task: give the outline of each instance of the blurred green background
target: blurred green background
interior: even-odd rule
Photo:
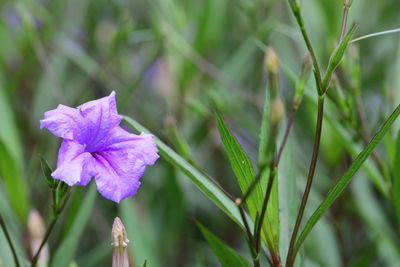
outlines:
[[[171,146],[177,148],[177,139],[186,141],[189,146],[186,157],[217,180],[230,195],[239,196],[239,189],[216,129],[213,106],[221,110],[230,127],[253,161],[257,160],[258,136],[267,81],[263,62],[266,45],[275,48],[281,62],[281,93],[288,108],[294,92],[290,73],[298,74],[306,48],[286,1],[270,0],[60,0],[26,0],[8,1],[0,0],[0,197],[0,212],[4,216],[22,255],[28,244],[27,221],[29,211],[37,209],[47,223],[51,217],[51,194],[40,168],[40,155],[46,158],[54,169],[60,141],[48,132],[39,130],[39,122],[45,111],[55,108],[59,103],[72,106],[116,92],[119,112],[135,119]],[[199,221],[233,248],[250,260],[250,255],[245,242],[245,234],[184,176],[162,158],[153,166],[148,168],[137,195],[118,205],[85,188],[76,187],[68,207],[52,235],[49,242],[53,266],[63,266],[74,260],[79,266],[111,266],[110,229],[115,216],[121,216],[128,229],[131,262],[140,267],[147,258],[149,266],[218,266],[218,262],[194,222]],[[400,261],[399,226],[393,206],[368,179],[369,173],[361,170],[350,187],[318,225],[308,240],[300,258],[303,266],[398,266]],[[394,34],[359,41],[361,97],[371,133],[375,132],[382,121],[400,100],[400,35]],[[279,196],[286,209],[281,210],[283,229],[291,229],[308,167],[314,133],[315,107],[315,89],[311,78],[306,93],[314,97],[306,99],[298,112],[284,158],[283,175],[290,191]],[[354,136],[336,127],[340,120],[335,109],[330,107],[334,119],[324,125],[321,156],[317,171],[315,187],[310,200],[310,212],[317,205],[336,179],[342,174],[362,145]],[[342,13],[342,0],[302,0],[302,12],[320,63],[325,67],[338,38]],[[396,28],[400,25],[400,0],[354,0],[348,21],[360,24],[355,36]],[[397,133],[393,131],[378,151],[385,162],[390,162],[396,152],[393,141]],[[2,233],[0,233],[0,266],[13,266],[12,258]],[[282,242],[287,244],[288,233],[281,233]]]

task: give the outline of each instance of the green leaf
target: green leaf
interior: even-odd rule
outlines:
[[[147,260],[149,261],[149,265],[156,267],[161,265],[157,257],[157,247],[156,238],[151,234],[154,233],[153,229],[149,228],[150,225],[148,219],[141,214],[136,206],[136,203],[134,203],[133,199],[126,199],[120,203],[119,208],[121,219],[126,227],[127,235],[128,239],[130,240],[129,244],[129,248],[130,252],[133,256],[133,266],[140,266]]]
[[[0,112],[1,116],[0,137],[0,176],[2,176],[7,194],[10,200],[12,206],[21,221],[25,221],[27,216],[28,206],[28,193],[26,181],[23,176],[23,152],[21,145],[13,112],[6,96],[4,88],[0,88]]]
[[[271,240],[273,248],[270,248],[277,254],[279,254],[279,237],[280,233],[279,204],[278,179],[278,171],[276,174],[267,208],[267,212],[263,226],[263,239],[268,245],[268,240]],[[275,137],[276,133],[271,133],[270,124],[270,111],[271,95],[268,86],[265,91],[265,96],[262,119],[259,137],[259,153],[258,157],[259,161],[259,166],[263,166],[268,163],[268,157],[273,158],[275,155],[276,138]],[[264,196],[264,190],[261,188],[266,188],[269,177],[269,169],[262,170],[262,177],[259,183]],[[257,200],[262,202],[263,201],[263,197]]]
[[[229,129],[221,116],[217,111],[216,116],[219,132],[233,170],[238,180],[239,185],[243,193],[247,191],[252,182],[255,178],[255,174],[250,160],[248,156],[234,136]],[[251,216],[254,219],[257,212],[257,205],[261,206],[262,201],[263,197],[262,191],[260,185],[258,184],[249,198],[247,204],[249,208]]]
[[[394,122],[400,114],[400,104],[396,108],[373,138],[365,149],[359,154],[350,167],[342,177],[330,191],[327,196],[320,205],[307,222],[295,245],[295,253],[299,250],[303,242],[314,226],[322,216],[345,189],[353,176],[357,172],[380,141],[385,135]]]
[[[154,140],[159,150],[160,155],[167,161],[181,171],[209,198],[223,211],[240,226],[243,227],[243,223],[236,205],[226,194],[223,190],[204,173],[193,166],[180,156],[168,146],[158,138],[154,136]],[[124,115],[124,120],[130,127],[139,132],[149,132],[147,129],[134,120]]]
[[[76,250],[78,249],[79,245],[78,243],[90,216],[97,194],[96,186],[93,182],[85,196],[84,200],[73,222],[71,229],[68,234],[64,238],[55,253],[52,262],[51,266],[64,267],[69,265],[74,256]]]
[[[400,174],[400,132],[399,130],[397,137],[395,158],[393,166],[393,181],[392,192],[393,202],[396,212],[398,223],[400,226]]]
[[[228,246],[212,233],[201,224],[198,221],[197,224],[203,235],[206,239],[214,253],[217,257],[222,266],[223,267],[245,267],[243,266],[250,267],[249,263],[239,254]]]
[[[334,51],[333,52],[329,60],[328,67],[322,83],[322,88],[326,91],[334,71],[339,64],[343,57],[345,51],[348,45],[350,40],[354,33],[357,28],[357,24],[353,24],[352,26],[343,39],[338,45]]]
[[[51,176],[52,170],[49,165],[47,161],[42,157],[40,159],[42,171],[44,176],[45,176],[47,183],[50,189],[53,190],[55,189],[55,181],[53,177]]]

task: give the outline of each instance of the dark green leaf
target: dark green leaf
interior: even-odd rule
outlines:
[[[40,157],[41,166],[43,174],[46,179],[48,185],[51,190],[54,190],[55,188],[55,181],[53,177],[51,176],[52,170],[49,165],[47,161],[42,157]]]

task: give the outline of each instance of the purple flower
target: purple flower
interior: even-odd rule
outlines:
[[[158,158],[157,149],[152,135],[143,133],[138,135],[127,132],[119,126],[122,118],[118,113],[116,107],[115,92],[112,92],[109,96],[80,105],[76,108],[60,105],[54,110],[47,111],[44,115],[44,120],[40,120],[40,128],[46,128],[55,135],[63,139],[59,152],[56,170],[52,173],[52,177],[66,183],[70,186],[75,185],[86,186],[94,176],[99,191],[103,196],[118,203],[123,199],[135,194],[140,185],[139,179],[143,174],[147,165],[152,165]]]

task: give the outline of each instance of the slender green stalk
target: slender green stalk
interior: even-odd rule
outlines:
[[[14,260],[16,266],[19,267],[20,265],[16,252],[15,248],[13,244],[7,228],[5,223],[1,214],[0,215],[0,225],[3,231],[9,245],[10,249],[11,249]]]
[[[315,172],[316,166],[318,159],[319,150],[321,137],[323,120],[324,104],[324,95],[319,97],[318,102],[318,109],[316,131],[313,148],[313,151],[311,160],[308,174],[306,187],[303,195],[295,225],[292,235],[287,256],[287,260],[286,265],[288,267],[293,267],[295,257],[294,252],[294,247],[297,236],[304,213],[308,198],[311,188]]]
[[[322,84],[322,76],[318,62],[308,34],[305,28],[304,21],[302,17],[300,12],[300,8],[297,3],[293,0],[289,0],[290,6],[293,14],[299,26],[304,40],[313,62],[314,72],[315,70],[315,76],[317,80],[317,84]],[[317,86],[318,91],[319,95],[322,95],[321,87]]]

